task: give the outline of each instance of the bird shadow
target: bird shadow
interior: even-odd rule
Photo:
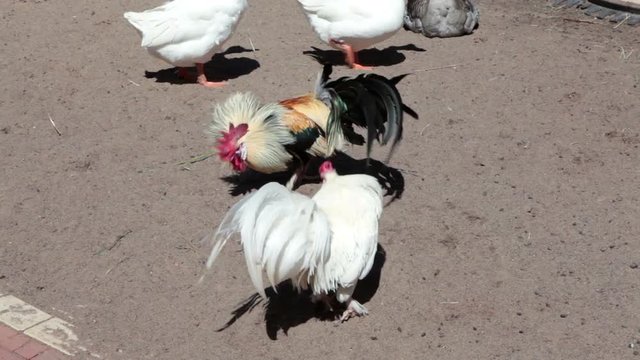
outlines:
[[[346,154],[338,151],[331,159],[338,174],[342,175],[359,174],[366,174],[375,177],[385,191],[385,196],[391,196],[389,203],[401,198],[405,187],[405,182],[404,177],[400,170],[389,166],[380,161],[373,159],[363,159],[357,160]],[[262,174],[252,170],[248,170],[242,173],[223,177],[220,179],[232,185],[229,193],[233,196],[237,196],[242,195],[257,189],[270,182],[277,182],[285,185],[290,179],[293,173],[289,171],[272,174]],[[320,179],[318,171],[320,164],[326,159],[314,158],[309,163],[307,172],[301,181],[298,186],[311,183],[319,183]]]
[[[224,81],[237,78],[248,74],[260,67],[259,61],[246,57],[239,57],[227,58],[226,55],[246,53],[254,51],[240,46],[233,46],[221,53],[215,54],[209,62],[205,63],[205,73],[209,81]],[[184,79],[178,76],[178,67],[172,67],[153,72],[151,71],[145,71],[145,78],[153,78],[159,83],[184,84],[190,84],[194,82],[188,79]],[[193,66],[189,72],[195,74]]]
[[[380,161],[370,158],[361,159],[357,160],[344,153],[338,152],[332,160],[337,172],[342,175],[359,174],[366,174],[376,178],[385,192],[384,196],[391,196],[389,203],[401,198],[405,188],[405,180],[403,175],[400,170],[390,166]]]
[[[408,51],[423,52],[427,50],[420,48],[413,44],[408,44],[401,46],[392,46],[382,49],[372,48],[359,51],[358,56],[362,65],[377,66],[392,66],[403,62],[407,57],[400,51]],[[346,65],[344,55],[341,51],[335,50],[324,50],[311,46],[312,50],[303,50],[303,54],[307,55],[313,58],[321,64]]]
[[[245,194],[260,188],[270,182],[275,182],[285,185],[292,175],[292,171],[287,171],[270,174],[263,174],[250,169],[247,169],[246,171],[222,177],[220,178],[231,185],[229,192],[230,195],[237,196]]]
[[[279,330],[287,336],[289,329],[305,323],[313,318],[323,321],[335,321],[345,308],[344,304],[339,304],[333,297],[332,310],[327,309],[322,302],[315,304],[310,299],[310,290],[299,293],[293,288],[290,281],[285,281],[272,288],[266,288],[267,302],[256,292],[244,300],[232,311],[230,320],[223,326],[215,331],[220,332],[228,328],[244,315],[262,303],[265,311],[264,317],[267,336],[272,340],[277,340]],[[378,244],[372,268],[368,275],[363,279],[359,280],[353,295],[353,298],[362,304],[369,302],[378,290],[383,267],[386,261],[386,252],[382,246]]]

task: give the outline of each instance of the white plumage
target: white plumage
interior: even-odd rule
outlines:
[[[322,41],[337,49],[342,50],[346,54],[347,62],[351,67],[360,68],[366,68],[357,63],[357,51],[367,48],[392,36],[402,26],[405,9],[405,0],[298,0],[307,16],[312,27]]]
[[[372,267],[378,243],[378,220],[382,211],[382,189],[376,179],[367,175],[338,176],[329,161],[325,161],[319,170],[324,180],[322,187],[312,198],[296,193],[277,183],[269,183],[233,206],[226,215],[214,236],[215,243],[206,265],[210,268],[229,238],[239,233],[249,274],[253,284],[260,295],[266,298],[262,272],[266,274],[270,286],[274,287],[282,281],[290,280],[297,289],[311,289],[315,299],[324,298],[331,292],[335,292],[338,301],[348,306],[340,319],[345,320],[352,316],[367,314],[367,309],[351,297],[357,282],[368,274]]]
[[[210,60],[215,53],[219,51],[226,40],[230,37],[247,6],[247,0],[173,0],[155,8],[141,12],[127,12],[123,15],[138,31],[142,38],[141,44],[150,54],[178,67],[188,67],[196,65],[198,69],[199,77],[205,73],[201,70],[203,64]],[[198,79],[204,85],[208,85],[205,77],[203,82]]]

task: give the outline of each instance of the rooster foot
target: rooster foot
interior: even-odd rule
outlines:
[[[363,316],[368,315],[368,310],[361,304],[355,300],[351,299],[347,308],[339,319],[340,322],[344,322],[348,320],[353,317],[359,316]]]

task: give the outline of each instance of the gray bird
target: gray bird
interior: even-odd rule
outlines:
[[[406,11],[404,17],[404,28],[413,32],[420,33],[429,38],[436,37],[444,38],[449,37],[460,36],[472,33],[478,24],[479,18],[479,12],[475,4],[470,0],[408,0]]]

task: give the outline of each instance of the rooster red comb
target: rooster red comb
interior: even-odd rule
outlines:
[[[237,148],[237,140],[244,136],[248,131],[248,124],[243,123],[236,126],[230,124],[228,132],[222,131],[221,130],[222,136],[218,141],[218,145],[217,148],[219,153],[220,159],[229,161],[233,156]]]

